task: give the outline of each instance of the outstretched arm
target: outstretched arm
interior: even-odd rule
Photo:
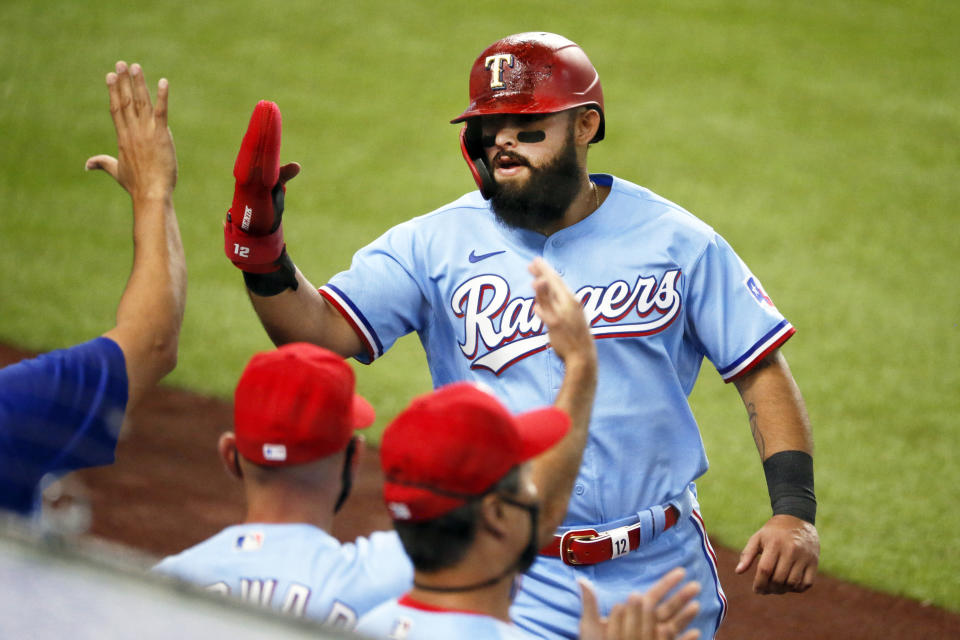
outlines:
[[[273,296],[261,296],[248,289],[248,293],[254,308],[271,340],[277,345],[293,342],[310,342],[327,348],[345,357],[351,357],[363,352],[364,346],[357,334],[344,318],[317,290],[297,268],[293,266],[298,285],[295,291],[289,288]]]
[[[282,222],[286,197],[286,184],[301,172],[299,163],[280,164],[282,117],[278,104],[262,99],[254,108],[233,169],[235,184],[234,196],[224,224],[225,253],[233,264],[241,270],[253,306],[270,338],[278,345],[294,342],[309,342],[328,348],[346,357],[357,355],[363,348],[363,344],[350,325],[318,292],[296,267],[286,247]]]
[[[548,328],[550,345],[563,361],[566,369],[565,377],[554,404],[571,416],[571,429],[562,441],[533,460],[533,480],[541,496],[540,529],[540,547],[544,546],[552,540],[555,529],[562,523],[574,482],[578,474],[583,450],[586,443],[597,378],[597,362],[596,349],[581,306],[556,272],[542,259],[536,258],[530,266],[530,271],[534,276],[535,312]]]
[[[814,525],[816,504],[813,494],[812,454],[813,450],[812,432],[803,399],[783,355],[777,349],[735,382],[747,410],[754,439],[764,465],[774,507],[774,516],[747,542],[735,572],[745,573],[759,556],[753,587],[756,593],[784,593],[788,591],[802,592],[812,586],[817,570],[819,554],[819,537]]]
[[[117,309],[116,326],[103,334],[116,342],[124,353],[128,379],[128,407],[135,406],[142,395],[175,367],[186,294],[186,265],[172,198],[177,178],[177,161],[171,133],[167,125],[168,83],[166,79],[159,80],[156,104],[152,104],[141,67],[120,61],[106,79],[110,100],[110,110],[117,136],[118,156],[98,155],[87,159],[86,169],[102,169],[112,176],[132,197],[134,255],[131,273]]]

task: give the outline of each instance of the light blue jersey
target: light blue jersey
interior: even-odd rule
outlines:
[[[411,564],[394,532],[376,532],[368,538],[360,537],[354,543],[342,544],[323,530],[308,524],[253,524],[232,525],[209,539],[176,555],[168,557],[153,568],[157,572],[178,577],[216,592],[240,598],[245,601],[298,617],[307,617],[335,626],[352,629],[360,616],[381,603],[398,596],[411,587],[413,574]]]
[[[436,608],[413,600],[408,595],[382,604],[363,617],[356,629],[357,633],[372,639],[401,640],[435,640],[439,638],[450,638],[497,640],[531,640],[531,636],[515,626],[484,614]]]
[[[533,231],[510,228],[498,222],[488,203],[475,191],[436,211],[396,226],[355,255],[350,269],[335,276],[319,291],[342,312],[361,337],[367,350],[357,358],[368,363],[383,354],[401,336],[416,331],[424,347],[435,387],[461,379],[487,383],[511,410],[520,411],[552,403],[563,380],[563,363],[547,345],[547,332],[532,310],[534,295],[527,266],[538,255],[551,264],[583,303],[596,343],[600,370],[589,438],[563,526],[589,526],[603,530],[653,506],[679,500],[690,502],[691,483],[709,467],[699,431],[687,400],[706,357],[727,382],[786,341],[795,331],[774,306],[757,279],[726,242],[712,228],[683,209],[644,188],[602,173],[590,179],[612,190],[600,207],[585,219],[548,237]],[[670,538],[687,547],[700,546],[694,575],[715,575],[715,567],[695,528],[692,508],[688,508]],[[699,624],[705,638],[712,636],[723,614],[722,592],[716,580],[703,586]],[[618,592],[622,601],[630,590],[630,575],[626,575]],[[577,628],[565,620],[561,636],[575,637]],[[527,577],[518,605],[538,581]],[[571,601],[579,601],[579,589],[572,581],[567,585]],[[629,565],[620,558],[603,563],[612,567]],[[555,563],[566,570],[559,560],[542,558],[540,563]]]

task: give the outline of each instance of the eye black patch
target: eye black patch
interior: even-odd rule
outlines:
[[[532,131],[522,131],[517,133],[517,141],[523,143],[538,143],[544,141],[546,137],[544,130],[534,130]]]
[[[483,147],[491,147],[495,145],[495,135],[486,135],[481,137],[481,143]]]

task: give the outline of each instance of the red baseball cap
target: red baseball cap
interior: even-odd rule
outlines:
[[[384,498],[394,520],[423,521],[436,518],[484,494],[513,468],[545,451],[562,439],[570,428],[570,417],[560,409],[548,407],[516,415],[511,414],[493,395],[470,383],[455,383],[414,399],[386,428],[381,444],[381,464],[385,475]]]
[[[237,449],[244,458],[257,464],[269,466],[281,466],[307,463],[344,450],[356,429],[366,427],[373,423],[376,414],[369,402],[354,392],[355,378],[353,370],[341,356],[315,345],[306,343],[292,343],[253,356],[240,377],[234,395],[234,426]]]

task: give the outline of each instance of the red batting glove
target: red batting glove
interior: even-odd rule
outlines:
[[[235,188],[233,200],[224,225],[225,253],[235,266],[248,273],[273,273],[281,268],[280,259],[285,247],[281,225],[285,187],[280,181],[281,114],[277,104],[262,99],[255,107],[234,166]]]

